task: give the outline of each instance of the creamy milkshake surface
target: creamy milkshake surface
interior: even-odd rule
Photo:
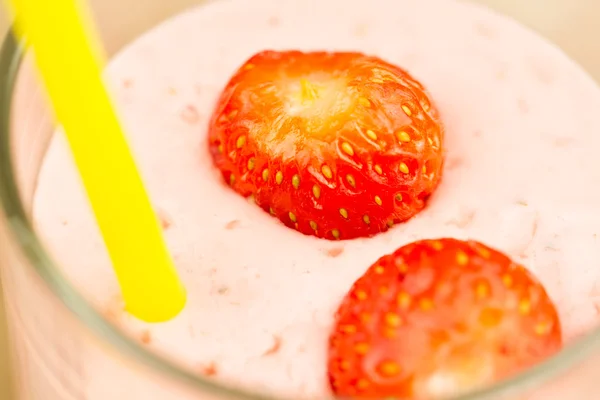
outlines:
[[[127,333],[151,349],[200,374],[229,384],[296,398],[329,395],[326,380],[326,344],[335,309],[354,281],[379,257],[417,239],[443,237],[474,238],[500,250],[536,273],[558,306],[567,341],[589,329],[596,322],[600,251],[597,235],[600,225],[600,159],[596,156],[600,150],[600,90],[584,72],[556,48],[514,22],[482,8],[450,0],[378,0],[357,2],[337,0],[237,0],[216,2],[184,13],[143,36],[114,59],[106,72],[135,155],[164,230],[165,237],[189,293],[188,306],[173,322],[147,326],[123,312],[118,286],[62,133],[58,131],[51,145],[40,176],[34,208],[34,224],[63,271],[88,299]],[[218,94],[233,72],[250,56],[263,49],[357,51],[375,55],[406,69],[429,89],[446,125],[446,162],[441,184],[429,201],[428,207],[414,218],[372,238],[336,242],[305,236],[287,227],[229,189],[211,163],[206,138],[208,120]],[[105,399],[99,391],[109,372],[81,353],[87,379],[86,399]],[[121,394],[159,398],[130,389],[123,382]]]

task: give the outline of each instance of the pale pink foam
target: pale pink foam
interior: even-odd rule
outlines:
[[[148,327],[115,310],[118,288],[99,235],[75,173],[63,136],[58,134],[49,151],[40,178],[34,212],[37,228],[69,277],[100,309],[109,310],[128,333],[196,371],[232,383],[299,397],[328,394],[325,376],[326,341],[334,309],[355,279],[377,258],[414,239],[440,237],[474,238],[504,251],[536,272],[559,306],[567,337],[572,338],[590,327],[598,317],[595,302],[599,302],[600,218],[600,90],[585,73],[557,49],[515,23],[483,9],[452,1],[373,0],[369,1],[323,0],[241,0],[220,2],[185,13],[144,36],[114,60],[108,71],[133,147],[154,204],[167,223],[166,239],[189,291],[188,307],[174,322]],[[224,186],[212,166],[205,143],[206,125],[216,97],[232,72],[253,53],[265,49],[301,49],[358,50],[374,54],[405,67],[430,89],[447,125],[447,163],[443,180],[427,209],[411,221],[375,238],[338,243],[314,239],[290,230]],[[86,359],[89,376],[88,398],[95,400],[110,371],[100,371],[92,359]],[[129,393],[126,381],[120,393]]]

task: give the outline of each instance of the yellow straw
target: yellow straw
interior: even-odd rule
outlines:
[[[14,11],[19,27],[33,48],[37,64],[53,104],[56,115],[63,125],[77,166],[121,287],[127,311],[145,322],[163,322],[175,317],[185,305],[186,297],[184,288],[178,277],[162,237],[161,229],[143,185],[101,77],[102,66],[101,47],[94,33],[92,21],[84,4],[73,0],[8,0]]]

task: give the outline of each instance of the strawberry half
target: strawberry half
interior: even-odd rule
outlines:
[[[286,224],[305,234],[331,239],[347,239],[372,235],[385,230],[394,223],[407,220],[420,211],[438,183],[441,174],[443,130],[432,102],[421,85],[405,71],[378,58],[355,53],[314,53],[265,51],[253,56],[237,71],[223,90],[209,125],[209,143],[214,162],[232,188],[244,196],[253,196],[256,203]]]
[[[415,241],[380,259],[352,286],[337,313],[334,329],[329,342],[328,369],[330,385],[335,394],[343,397],[412,399],[425,400],[459,394],[520,372],[561,349],[561,326],[554,306],[540,283],[525,269],[497,251],[473,241],[466,242],[453,239]]]

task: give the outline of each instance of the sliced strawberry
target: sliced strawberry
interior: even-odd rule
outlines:
[[[372,235],[385,230],[394,223],[407,220],[420,211],[438,183],[441,174],[443,130],[431,101],[420,84],[403,70],[382,60],[357,53],[315,53],[265,51],[253,56],[238,70],[224,89],[211,120],[209,130],[209,144],[214,161],[228,183],[243,196],[253,196],[257,204],[302,233],[330,239],[347,239]]]
[[[425,400],[455,395],[515,374],[553,354],[561,347],[561,326],[554,306],[540,283],[525,269],[497,251],[473,241],[465,242],[453,239],[421,241],[407,245],[380,259],[355,283],[339,308],[329,344],[328,370],[331,387],[336,396],[380,398],[391,396],[397,399],[412,399]]]

